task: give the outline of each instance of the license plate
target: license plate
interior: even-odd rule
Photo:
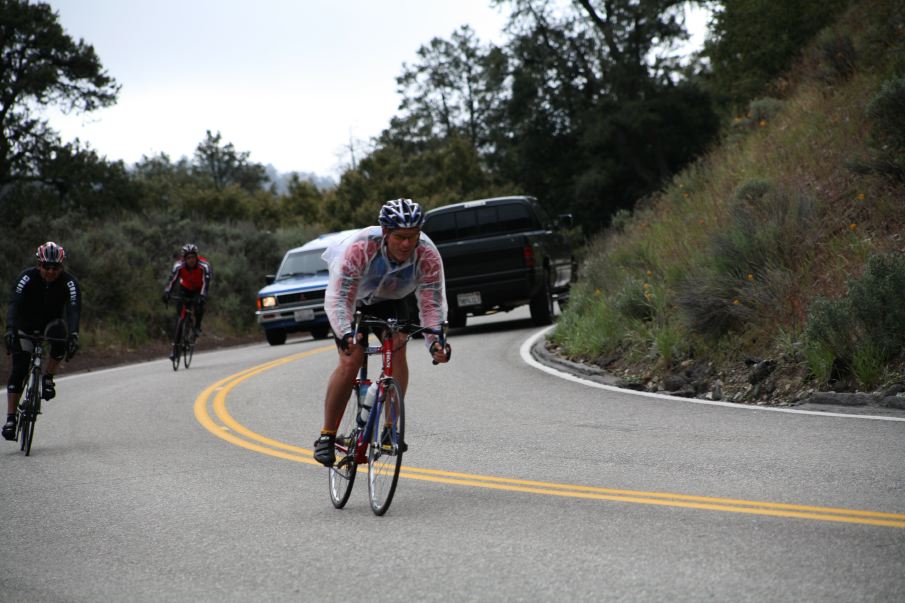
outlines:
[[[472,292],[468,293],[457,294],[457,305],[460,307],[482,305],[481,296],[480,292]]]
[[[300,309],[294,311],[294,320],[297,322],[302,322],[309,321],[314,319],[314,309]]]

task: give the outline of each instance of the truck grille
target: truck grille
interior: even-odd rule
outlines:
[[[282,305],[314,300],[323,299],[325,295],[325,290],[316,290],[312,291],[308,291],[300,293],[296,293],[277,295],[276,297],[278,305]]]

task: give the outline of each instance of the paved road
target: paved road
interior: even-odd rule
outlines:
[[[454,362],[434,368],[416,340],[407,409],[408,467],[389,513],[380,519],[370,513],[364,479],[357,484],[346,510],[333,510],[326,491],[326,471],[310,463],[310,449],[321,422],[323,388],[335,354],[324,342],[298,338],[280,347],[261,345],[197,355],[191,370],[174,373],[165,360],[58,379],[59,399],[49,403],[38,425],[32,457],[24,458],[12,444],[2,446],[0,601],[333,601],[355,596],[378,601],[715,600],[836,601],[905,599],[905,422],[752,411],[604,391],[554,377],[524,363],[518,350],[535,331],[523,312],[481,319],[453,336]]]

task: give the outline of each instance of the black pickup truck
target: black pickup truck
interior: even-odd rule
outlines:
[[[563,214],[554,221],[549,219],[535,198],[526,196],[513,196],[471,201],[435,208],[426,213],[423,230],[437,246],[443,259],[450,327],[465,327],[468,315],[481,315],[491,311],[507,311],[529,303],[532,321],[538,325],[551,324],[554,314],[554,299],[563,307],[568,299],[571,284],[576,276],[574,257],[560,230],[572,225],[571,215]]]

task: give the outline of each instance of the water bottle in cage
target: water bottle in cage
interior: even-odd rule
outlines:
[[[361,396],[362,405],[358,417],[358,422],[359,426],[363,426],[367,424],[371,409],[376,398],[378,386],[369,382],[365,382],[360,385]]]

